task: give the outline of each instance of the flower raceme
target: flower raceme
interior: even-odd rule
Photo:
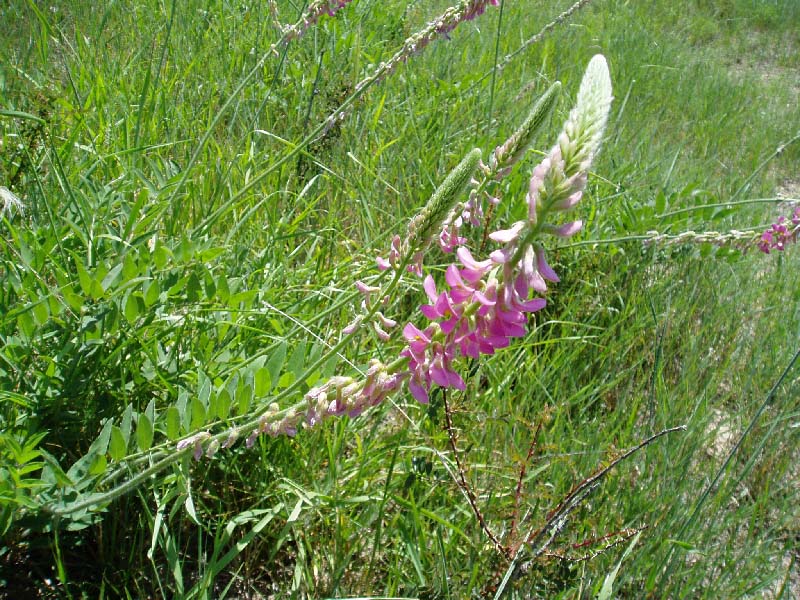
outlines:
[[[433,383],[443,388],[465,389],[465,382],[452,365],[458,356],[476,358],[508,346],[512,338],[525,336],[528,314],[543,309],[547,301],[539,297],[530,298],[531,292],[542,293],[547,290],[546,281],[557,282],[559,278],[547,261],[540,238],[545,234],[569,238],[583,227],[580,220],[559,224],[551,222],[552,217],[575,207],[582,197],[590,165],[599,147],[612,98],[610,79],[605,59],[598,54],[590,63],[580,88],[577,103],[554,147],[542,162],[533,169],[527,196],[528,219],[513,224],[510,228],[493,232],[487,237],[504,245],[484,260],[476,260],[465,245],[457,246],[456,253],[459,264],[450,265],[445,272],[446,291],[438,292],[434,279],[429,274],[422,285],[430,301],[418,309],[429,322],[423,330],[409,322],[402,331],[407,344],[400,356],[408,358],[409,390],[418,401],[427,403]],[[462,237],[448,238],[449,243],[462,243]]]
[[[385,289],[358,282],[356,288],[363,297],[361,314],[342,331],[344,337],[335,348],[339,348],[368,320],[382,344],[393,340],[390,332],[398,323],[380,313],[406,269],[424,277],[423,288],[428,300],[418,308],[425,323],[420,326],[410,322],[402,328],[403,349],[388,364],[373,358],[362,378],[336,376],[309,390],[298,404],[281,410],[276,403],[258,417],[232,432],[223,444],[219,433],[209,440],[207,431],[179,442],[179,450],[193,449],[195,456],[212,453],[219,447],[228,447],[241,434],[246,434],[249,447],[259,435],[294,435],[302,426],[313,427],[327,418],[345,415],[356,416],[402,389],[405,384],[418,402],[428,403],[432,387],[464,390],[467,384],[458,371],[459,360],[493,354],[527,333],[528,315],[544,308],[547,285],[560,279],[546,259],[544,240],[546,236],[569,237],[582,229],[581,220],[563,222],[558,216],[573,209],[582,198],[589,167],[599,148],[611,101],[611,84],[605,59],[599,55],[591,59],[574,107],[556,144],[532,172],[527,195],[527,218],[488,234],[488,239],[500,246],[483,258],[476,258],[458,233],[447,240],[457,260],[444,273],[444,286],[438,286],[432,275],[423,276],[425,252],[438,231],[452,219],[453,210],[468,210],[471,224],[488,226],[473,186],[483,184],[470,181],[478,166],[485,175],[502,177],[522,155],[533,131],[551,108],[560,86],[553,86],[524,127],[484,165],[478,148],[470,152],[449,175],[419,215],[411,223],[405,241],[396,235],[387,259],[378,259],[379,270],[394,270],[395,277]],[[494,2],[474,2],[461,5],[481,10]],[[457,199],[466,193],[471,200],[459,205]]]
[[[796,243],[800,230],[800,204],[795,205],[791,217],[787,217],[782,215],[762,235],[758,245],[759,249],[764,253],[769,254],[771,250],[783,251],[788,243]]]

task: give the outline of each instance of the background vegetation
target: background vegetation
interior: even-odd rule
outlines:
[[[448,396],[466,478],[490,527],[509,544],[537,529],[569,491],[620,453],[662,429],[685,424],[616,467],[575,513],[544,556],[508,588],[520,597],[789,598],[798,593],[800,374],[793,362],[800,331],[798,249],[766,255],[704,245],[642,245],[646,233],[765,228],[798,197],[800,4],[792,0],[649,2],[594,0],[497,70],[492,70],[570,4],[506,0],[413,56],[356,100],[345,116],[303,147],[297,146],[356,90],[357,84],[448,3],[359,0],[267,56],[280,34],[269,3],[200,0],[92,4],[12,0],[0,9],[0,182],[23,200],[25,213],[9,209],[0,220],[0,512],[2,585],[8,597],[367,597],[462,598],[491,596],[508,566],[485,537],[456,478],[441,395],[423,407],[405,394],[357,419],[332,422],[289,438],[261,438],[251,450],[242,443],[199,462],[184,460],[104,507],[58,517],[42,507],[64,506],[148,461],[147,449],[166,454],[177,439],[213,420],[254,413],[296,380],[358,311],[351,284],[374,275],[374,260],[469,148],[490,151],[507,138],[552,80],[565,84],[561,101],[535,147],[550,147],[590,56],[600,51],[609,59],[616,96],[605,144],[581,210],[588,226],[578,239],[552,254],[562,276],[529,338],[476,367],[466,393]],[[390,351],[368,337],[310,375],[306,385]],[[537,155],[509,181],[499,218],[511,219]],[[393,310],[402,322],[413,317],[420,291],[413,288]],[[278,1],[278,21],[293,24],[303,5]]]

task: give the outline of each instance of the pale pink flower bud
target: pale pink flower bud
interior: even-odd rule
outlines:
[[[355,320],[342,329],[342,333],[346,335],[350,335],[352,333],[357,330],[363,320],[363,315],[358,315]]]
[[[225,448],[229,448],[235,443],[238,438],[239,434],[238,430],[234,428],[230,430],[228,437],[221,447]]]
[[[569,222],[559,227],[551,226],[547,226],[547,232],[559,237],[571,237],[582,229],[582,220],[576,220],[578,221]]]
[[[379,270],[384,271],[384,270],[388,270],[391,266],[390,262],[385,259],[381,257],[376,257],[376,262]]]
[[[213,439],[208,445],[205,451],[206,458],[212,458],[216,454],[220,447],[220,443],[217,439]]]
[[[537,268],[539,272],[544,278],[553,282],[559,282],[560,280],[558,276],[547,262],[545,256],[544,249],[541,247],[537,247],[536,252],[537,264]]]
[[[356,281],[355,286],[363,295],[368,296],[372,293],[380,291],[380,287],[370,286],[361,281]]]
[[[378,337],[381,341],[386,342],[390,340],[391,336],[384,330],[381,327],[377,322],[373,322],[373,328],[376,333]]]
[[[396,326],[398,324],[395,320],[387,318],[382,312],[377,312],[377,316],[381,323],[384,328],[390,329]]]
[[[499,230],[489,234],[489,238],[500,243],[508,243],[517,240],[521,232],[525,226],[525,222],[519,221],[510,228],[505,230]]]

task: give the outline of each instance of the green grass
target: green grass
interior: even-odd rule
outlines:
[[[355,99],[344,118],[302,148],[297,146],[356,91],[356,86],[448,3],[355,1],[334,18],[324,16],[300,38],[264,57],[278,36],[268,5],[222,1],[90,5],[65,1],[45,5],[17,0],[0,9],[0,181],[24,201],[26,212],[0,218],[0,527],[3,531],[0,577],[13,597],[490,597],[509,566],[481,529],[457,480],[441,393],[424,407],[404,393],[355,419],[331,421],[293,437],[259,438],[250,450],[242,441],[201,462],[181,459],[105,507],[57,519],[41,506],[68,505],[112,473],[118,484],[172,451],[177,437],[256,413],[280,394],[282,407],[297,401],[302,393],[285,394],[298,379],[306,388],[334,373],[351,375],[375,355],[389,361],[398,348],[366,335],[306,373],[360,310],[352,282],[376,276],[373,263],[456,163],[474,146],[487,155],[518,127],[536,98],[557,78],[564,84],[561,100],[533,147],[547,150],[573,102],[586,62],[599,51],[608,58],[616,96],[602,152],[579,211],[588,224],[581,238],[548,253],[561,277],[528,337],[471,368],[467,392],[447,395],[466,479],[490,528],[512,546],[540,527],[568,492],[624,451],[663,429],[683,424],[612,469],[525,576],[507,587],[518,597],[596,598],[607,578],[616,598],[792,597],[798,593],[798,369],[791,364],[800,334],[797,248],[766,256],[704,245],[644,246],[638,241],[606,242],[647,234],[765,227],[788,208],[777,201],[733,204],[796,187],[800,150],[795,67],[800,11],[796,2],[745,0],[637,3],[595,0],[491,77],[492,66],[571,4],[508,1],[434,42]],[[507,180],[496,223],[518,219],[535,153]],[[390,311],[402,324],[413,318],[422,292],[410,279]],[[303,3],[277,2],[280,21],[294,23]]]

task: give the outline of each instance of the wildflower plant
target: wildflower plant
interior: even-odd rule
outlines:
[[[456,261],[447,267],[441,292],[432,274],[424,275],[424,260],[435,231],[452,224],[451,213],[457,207],[469,214],[472,225],[483,225],[474,186],[467,193],[470,200],[460,205],[460,197],[472,183],[480,189],[481,183],[471,179],[477,169],[485,175],[501,175],[516,164],[551,108],[558,91],[558,85],[551,87],[519,130],[494,152],[488,166],[482,162],[480,149],[473,149],[451,172],[418,215],[412,219],[404,240],[394,237],[388,259],[377,258],[379,270],[394,270],[395,277],[386,288],[356,282],[364,313],[343,330],[344,341],[356,333],[363,322],[371,322],[380,341],[389,343],[399,323],[379,311],[406,270],[420,277],[428,302],[419,306],[423,325],[408,322],[402,329],[403,346],[394,360],[387,363],[372,358],[364,377],[336,376],[307,391],[302,402],[284,411],[274,404],[254,422],[244,427],[249,447],[259,435],[295,435],[303,427],[314,427],[329,417],[347,415],[354,417],[405,388],[418,402],[427,403],[433,386],[464,390],[467,382],[459,371],[460,360],[493,354],[527,332],[527,315],[545,307],[546,282],[559,282],[559,278],[546,259],[544,240],[551,238],[569,238],[583,227],[580,220],[562,222],[561,214],[572,211],[583,195],[590,166],[598,151],[612,98],[610,78],[605,58],[598,54],[590,62],[578,93],[577,102],[552,149],[533,170],[526,199],[528,218],[488,234],[488,238],[501,246],[479,261],[463,242],[455,246]],[[179,449],[193,448],[195,456],[203,454],[198,449],[204,441],[216,438],[202,434],[180,442]]]
[[[545,307],[547,284],[560,280],[546,258],[546,240],[569,238],[581,229],[582,221],[564,219],[582,199],[591,163],[598,152],[612,97],[610,77],[605,59],[598,54],[591,61],[578,91],[577,102],[554,145],[532,172],[525,201],[527,218],[483,236],[497,247],[490,251],[469,247],[466,237],[453,231],[453,225],[489,228],[489,210],[483,211],[484,201],[491,207],[500,202],[496,184],[522,163],[521,159],[556,101],[561,86],[556,82],[539,101],[521,127],[484,162],[480,149],[474,149],[452,170],[409,226],[403,239],[395,235],[388,258],[378,258],[375,282],[356,282],[356,297],[361,297],[361,314],[341,331],[340,339],[296,376],[295,380],[271,398],[267,409],[258,407],[218,422],[219,431],[205,423],[170,445],[152,446],[155,415],[140,414],[136,437],[141,451],[127,459],[120,447],[111,455],[120,464],[95,483],[106,491],[79,495],[74,501],[55,500],[48,508],[58,515],[79,514],[131,491],[155,474],[188,457],[210,457],[243,439],[248,448],[261,436],[293,436],[332,417],[356,416],[391,397],[408,393],[419,402],[427,403],[434,388],[465,390],[464,361],[495,353],[527,333],[529,315]],[[366,323],[388,349],[395,343],[396,353],[389,360],[371,359],[365,373],[336,375],[302,392],[307,378],[361,333]],[[402,326],[386,313],[410,271],[413,284],[421,287],[428,301],[420,303],[418,317]],[[455,261],[446,268],[442,283],[426,272],[426,260],[436,253],[433,239]],[[93,464],[119,428],[110,421],[82,462]],[[177,410],[167,415],[167,431],[179,431]],[[284,404],[299,392],[303,398],[288,406]]]
[[[664,124],[638,120],[686,110],[666,86],[692,78],[650,77],[616,111],[614,170],[592,187],[598,206],[585,207],[589,173],[600,148],[612,98],[608,68],[602,56],[593,57],[583,79],[569,67],[589,44],[605,44],[592,18],[574,43],[557,41],[521,64],[522,54],[591,0],[570,0],[540,32],[526,31],[556,7],[485,0],[451,0],[437,9],[424,1],[386,6],[352,0],[311,0],[300,4],[272,0],[221,13],[170,2],[136,14],[96,15],[78,3],[67,3],[52,15],[31,3],[11,12],[10,30],[28,40],[28,52],[10,54],[8,100],[0,112],[9,157],[0,166],[0,242],[2,252],[0,520],[8,563],[27,566],[11,579],[52,572],[45,589],[86,595],[96,583],[141,595],[202,596],[243,590],[252,563],[278,594],[329,596],[383,594],[499,597],[533,568],[525,593],[548,596],[581,588],[608,598],[623,560],[629,587],[645,581],[648,595],[677,594],[727,563],[739,573],[727,591],[749,580],[767,583],[760,557],[712,553],[749,504],[714,522],[701,521],[756,479],[755,511],[783,476],[781,455],[752,444],[774,475],[767,479],[738,443],[682,528],[684,507],[673,502],[708,471],[696,461],[707,407],[736,398],[743,380],[756,392],[793,330],[793,311],[791,270],[779,259],[775,285],[741,287],[742,273],[770,274],[752,260],[741,261],[726,247],[782,255],[799,237],[800,211],[785,198],[744,199],[760,171],[800,133],[763,161],[730,198],[724,192],[762,148],[787,119],[757,116],[751,125],[765,135],[732,137],[736,160],[723,160],[725,147],[709,143],[711,119],[693,119],[681,148],[718,148],[726,183],[707,185],[719,165],[678,163],[679,155],[646,143]],[[616,465],[672,431],[683,418],[691,421],[686,441],[652,454],[624,477],[605,478]],[[365,252],[386,214],[371,192],[420,204],[414,216]],[[728,232],[736,205],[778,202],[784,217]],[[598,578],[609,559],[578,573],[572,566],[624,544],[629,547],[605,582]],[[685,269],[685,259],[712,255],[732,262],[723,279],[701,267]],[[776,450],[791,438],[779,411],[763,438]],[[569,85],[524,79],[539,58],[541,72],[573,72]],[[52,546],[56,570],[24,563],[41,542]],[[99,557],[86,588],[72,569],[80,555]],[[687,544],[704,552],[709,568],[680,569]],[[522,118],[501,135],[493,127],[503,104]],[[743,321],[723,303],[748,304],[764,319]],[[698,251],[639,251],[638,245],[702,245]],[[719,108],[741,131],[746,114],[730,103]],[[448,157],[453,171],[435,172],[430,150]],[[568,255],[592,247],[579,275]],[[649,548],[626,560],[640,536]],[[607,213],[583,234],[586,217]],[[419,181],[439,184],[423,198]],[[635,49],[625,59],[651,61]],[[666,62],[686,66],[682,52]],[[678,464],[686,476],[665,477]],[[513,101],[508,81],[521,82]],[[151,52],[137,52],[152,37]]]

